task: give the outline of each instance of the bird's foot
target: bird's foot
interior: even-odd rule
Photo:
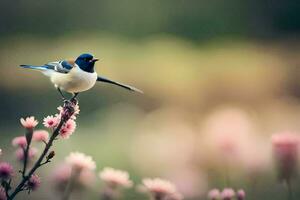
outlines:
[[[71,100],[65,99],[63,101],[65,105],[68,105],[72,103]]]
[[[78,100],[74,97],[70,99],[70,102],[74,104],[75,105],[77,105],[78,101]]]
[[[76,98],[73,98],[69,99],[64,99],[63,101],[65,105],[69,105],[74,104],[72,105],[77,105],[78,101]]]

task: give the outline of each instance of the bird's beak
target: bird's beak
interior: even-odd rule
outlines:
[[[92,62],[96,62],[100,59],[97,58],[94,58],[93,57]]]

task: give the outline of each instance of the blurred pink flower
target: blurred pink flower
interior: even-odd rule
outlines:
[[[71,172],[72,169],[71,166],[67,165],[62,165],[55,169],[55,170],[53,174],[54,174],[54,180],[60,182],[64,182],[64,181],[69,179]]]
[[[221,194],[219,190],[217,189],[213,189],[209,191],[207,197],[208,195],[208,199],[211,200],[218,200],[221,196]]]
[[[24,150],[22,148],[18,148],[15,153],[16,157],[18,161],[23,161],[24,159]],[[28,157],[29,161],[33,159],[36,155],[38,151],[36,148],[32,147],[31,146],[28,153]]]
[[[169,171],[167,176],[171,182],[172,181],[176,186],[178,191],[183,194],[186,198],[190,198],[192,199],[203,195],[207,190],[207,178],[205,173],[204,173],[198,168],[190,166],[186,166],[176,169],[173,169]]]
[[[231,200],[233,199],[235,195],[235,191],[233,189],[229,188],[225,188],[221,193],[221,199],[224,200]]]
[[[69,135],[72,135],[76,128],[76,123],[73,119],[69,119],[66,123],[61,129],[60,132],[60,136],[65,139],[67,139],[71,136]]]
[[[32,175],[28,181],[27,185],[29,189],[34,191],[35,190],[39,187],[41,183],[40,179],[38,175]]]
[[[239,191],[238,189],[236,196],[237,196],[237,200],[245,200],[246,194],[244,190],[240,189]]]
[[[0,200],[7,200],[6,193],[5,189],[2,187],[0,187]]]
[[[71,176],[72,171],[72,167],[70,165],[64,164],[60,166],[56,167],[53,173],[53,181],[55,182],[55,186],[59,189],[63,191],[68,183]],[[90,170],[82,170],[80,174],[78,179],[76,181],[76,186],[83,187],[91,186],[94,183],[95,179],[94,173]]]
[[[33,134],[33,141],[42,142],[46,142],[49,138],[49,133],[47,131],[43,130],[36,130],[38,131],[34,131]]]
[[[27,119],[21,118],[20,121],[23,127],[29,129],[33,129],[38,123],[37,119],[36,121],[35,118],[33,116],[29,117],[25,118]]]
[[[4,179],[8,179],[12,177],[13,175],[13,169],[12,165],[6,162],[1,162],[0,165],[0,178]]]
[[[131,187],[133,183],[131,182],[133,181],[129,180],[129,176],[128,172],[114,169],[112,168],[106,167],[108,168],[104,168],[99,174],[99,177],[107,184],[113,187],[119,187],[117,186],[124,187]]]
[[[77,182],[83,186],[90,186],[95,182],[96,178],[95,173],[94,175],[94,171],[88,170],[84,170],[82,171],[81,171],[80,175],[77,181]]]
[[[18,136],[20,137],[15,137],[12,141],[12,145],[16,147],[18,147],[25,148],[27,145],[27,141],[25,136]]]
[[[78,152],[72,152],[66,159],[66,163],[70,165],[77,170],[94,170],[96,167],[96,165],[91,156],[88,156],[82,153]]]
[[[47,116],[46,119],[45,117],[43,121],[44,121],[43,123],[45,127],[50,128],[54,128],[59,124],[60,120],[61,119],[57,116],[51,116],[53,115],[49,116]]]
[[[169,181],[158,178],[151,179],[147,178],[145,180],[144,178],[142,182],[145,189],[145,190],[149,192],[154,198],[155,199],[163,199],[170,195],[172,195],[176,193],[178,193],[174,184],[173,184]]]
[[[289,180],[295,173],[297,168],[298,158],[298,153],[299,149],[300,139],[299,135],[288,132],[284,132],[277,134],[273,135],[271,139],[272,141],[273,150],[275,158],[277,162],[279,177],[282,181],[282,179]]]

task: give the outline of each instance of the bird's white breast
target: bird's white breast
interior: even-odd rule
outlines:
[[[55,85],[61,89],[66,91],[72,93],[82,92],[90,89],[94,86],[97,80],[97,74],[96,72],[92,73],[86,72],[82,70],[77,66],[73,68],[72,68],[70,72],[66,74],[58,73],[56,72],[51,75],[51,80]]]

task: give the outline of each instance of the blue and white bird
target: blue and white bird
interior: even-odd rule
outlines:
[[[45,75],[49,77],[51,81],[55,86],[65,100],[64,94],[63,96],[62,90],[73,94],[73,100],[81,92],[86,91],[90,89],[94,86],[97,81],[113,84],[129,90],[142,93],[142,91],[138,89],[128,85],[113,81],[103,77],[97,75],[94,69],[95,63],[99,60],[90,54],[86,53],[81,55],[75,60],[66,60],[60,61],[50,62],[44,65],[39,66],[27,65],[20,65],[20,67],[30,69],[37,70],[41,72]]]

